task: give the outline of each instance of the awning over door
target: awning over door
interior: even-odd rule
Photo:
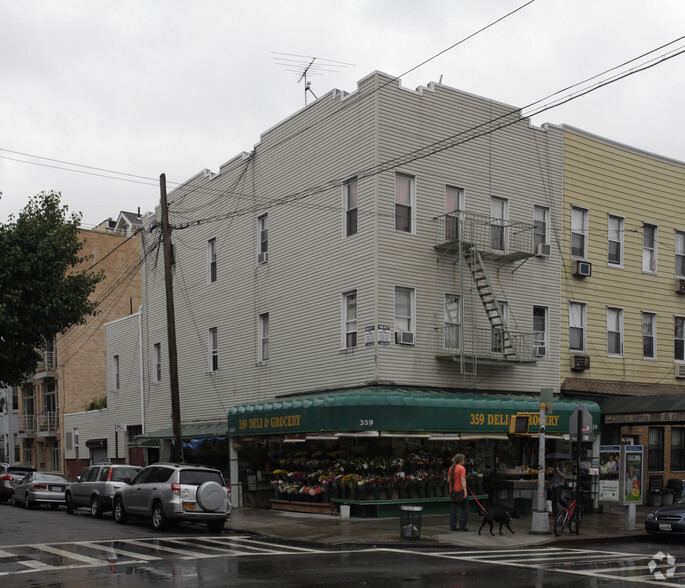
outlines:
[[[266,402],[231,407],[228,414],[228,436],[306,433],[333,431],[357,431],[451,433],[455,432],[505,434],[509,432],[509,418],[519,412],[539,413],[540,395],[478,391],[458,391],[395,387],[366,387],[319,394],[276,399]],[[581,402],[573,399],[554,399],[553,413],[547,417],[546,434],[568,433],[569,417]],[[582,401],[592,416],[597,430],[600,420],[599,405],[590,401]],[[539,432],[539,417],[534,415],[530,432]]]
[[[181,436],[183,440],[196,439],[214,437],[225,437],[227,434],[227,424],[223,422],[221,423],[204,423],[182,424],[181,429]],[[159,445],[160,440],[169,439],[173,439],[173,428],[169,427],[162,429],[145,433],[135,436],[135,444],[143,447]]]

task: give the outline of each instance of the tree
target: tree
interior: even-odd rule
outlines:
[[[74,212],[68,217],[68,207],[60,204],[61,193],[51,191],[41,193],[31,198],[18,217],[10,216],[7,224],[0,224],[0,387],[19,384],[36,371],[37,364],[42,360],[39,350],[59,333],[64,333],[72,325],[84,323],[88,316],[96,315],[96,302],[89,299],[97,283],[103,279],[103,272],[93,272],[83,268],[87,258],[79,255],[84,243],[79,235],[81,215]]]

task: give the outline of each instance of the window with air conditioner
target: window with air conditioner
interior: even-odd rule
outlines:
[[[210,239],[207,243],[208,272],[208,279],[209,283],[213,283],[217,281],[217,258],[216,243],[216,239]]]
[[[460,240],[460,229],[459,231],[461,213],[464,209],[464,189],[447,185],[445,191],[445,216],[444,239],[447,242],[454,242]]]
[[[656,314],[651,312],[646,312],[642,311],[642,336],[643,358],[646,359],[656,359]]]
[[[607,310],[607,352],[609,356],[623,356],[623,309],[610,307]]]
[[[344,221],[344,234],[347,237],[357,234],[358,212],[358,188],[357,177],[346,182],[343,186],[343,199]]]
[[[587,259],[587,254],[588,217],[588,210],[573,206],[571,213],[571,256],[576,258]]]
[[[209,365],[210,372],[216,372],[218,369],[218,332],[216,327],[214,327],[209,329],[208,336]]]
[[[444,305],[444,346],[447,351],[458,351],[460,348],[461,334],[461,318],[460,299],[458,295],[450,294],[445,294]]]
[[[646,273],[657,273],[657,227],[654,225],[644,223],[643,226],[643,238],[642,261],[642,271]]]
[[[263,264],[268,261],[268,252],[269,248],[268,233],[268,217],[266,214],[258,217],[258,263]]]
[[[569,348],[571,352],[581,352],[585,351],[586,323],[586,303],[570,302],[569,307]]]
[[[679,316],[674,316],[674,359],[677,361],[685,361],[685,317]]]
[[[260,362],[265,362],[269,360],[270,356],[270,337],[269,333],[270,329],[269,322],[269,313],[264,313],[259,315],[259,335],[258,358]]]
[[[395,287],[395,316],[394,320],[395,342],[401,344],[414,344],[414,300],[415,292],[413,288]]]
[[[503,251],[507,249],[507,233],[506,228],[508,220],[508,200],[493,196],[490,201],[491,209],[490,232],[490,244],[492,249]]]
[[[534,208],[534,247],[536,254],[541,255],[548,253],[549,248],[544,246],[549,245],[549,208],[535,205]]]
[[[357,291],[355,290],[343,294],[343,342],[344,348],[349,349],[357,346]]]
[[[415,177],[405,174],[397,173],[395,177],[395,229],[402,232],[413,233],[415,228],[415,216],[414,212],[415,206]]]
[[[608,264],[614,266],[623,266],[623,249],[624,227],[624,219],[618,216],[610,215],[608,217]]]
[[[542,306],[533,306],[533,335],[534,339],[533,343],[534,347],[534,353],[535,357],[546,357],[548,353],[547,345],[548,337],[547,331],[548,327],[548,307]]]

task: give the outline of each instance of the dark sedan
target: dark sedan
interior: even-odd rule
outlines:
[[[659,507],[649,513],[645,521],[645,528],[648,534],[662,534],[685,535],[685,497],[682,497],[673,504]]]

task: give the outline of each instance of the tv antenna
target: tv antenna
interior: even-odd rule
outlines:
[[[307,103],[308,92],[316,99],[318,98],[311,88],[311,82],[308,78],[312,76],[321,76],[325,73],[338,73],[343,69],[356,65],[348,63],[310,56],[276,52],[272,52],[274,59],[278,65],[283,66],[288,71],[296,74],[298,77],[297,83],[304,82],[304,89],[305,107]]]

